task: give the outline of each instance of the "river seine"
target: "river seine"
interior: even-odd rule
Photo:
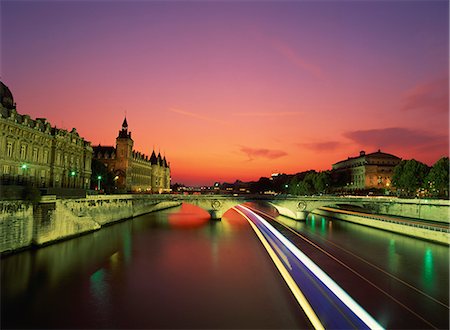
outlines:
[[[193,206],[184,205],[178,208],[149,214],[107,227],[97,232],[35,250],[24,251],[1,260],[1,296],[2,328],[305,328],[309,324],[277,270],[248,223],[232,210],[220,221],[210,221],[206,212]]]
[[[184,204],[180,207],[145,215],[112,225],[90,234],[35,250],[27,250],[1,259],[1,328],[235,328],[311,328],[309,322],[247,221],[233,210],[228,211],[221,221],[211,221],[205,211],[193,206]],[[305,221],[295,221],[278,216],[270,208],[258,207],[270,215],[268,219],[340,285],[385,328],[448,328],[449,282],[449,247],[362,226],[312,215]]]

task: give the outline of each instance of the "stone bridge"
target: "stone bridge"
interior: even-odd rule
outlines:
[[[274,196],[256,195],[240,195],[236,196],[226,195],[178,195],[173,197],[174,200],[195,205],[205,210],[210,214],[212,219],[219,220],[226,211],[235,206],[247,202],[264,201],[276,208],[281,215],[298,220],[304,220],[310,212],[321,207],[325,206],[345,208],[356,208],[364,212],[379,214],[386,214],[403,216],[449,223],[450,200],[408,199],[401,199],[393,197],[341,197],[331,196],[309,197]]]

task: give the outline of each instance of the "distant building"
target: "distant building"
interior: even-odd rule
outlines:
[[[361,150],[359,157],[349,157],[348,159],[340,161],[332,165],[332,170],[331,174],[334,181],[343,188],[351,190],[376,189],[390,189],[394,167],[402,161],[399,157],[379,151],[368,154]]]
[[[70,131],[54,127],[44,118],[31,119],[29,115],[20,115],[17,111],[12,94],[7,86],[0,81],[0,175],[2,184],[29,184],[42,188],[89,188],[90,184],[92,153],[92,148],[89,142],[80,137],[75,128]]]
[[[133,146],[134,142],[131,137],[131,132],[128,132],[128,126],[126,118],[125,118],[116,140],[116,146],[98,146],[94,147],[94,159],[102,162],[113,175],[115,188],[120,191],[135,192],[144,192],[161,193],[170,191],[170,183],[171,179],[170,172],[170,167],[165,157],[161,157],[160,152],[156,157],[155,150],[150,157],[140,152],[133,150]]]

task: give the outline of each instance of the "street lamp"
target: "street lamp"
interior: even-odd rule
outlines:
[[[97,176],[98,182],[98,189],[100,192],[101,186],[101,182],[102,176],[98,175],[100,176]]]
[[[21,180],[24,180],[26,182],[28,180],[27,176],[28,172],[27,170],[28,166],[25,162],[24,164],[22,164],[20,168],[21,168],[22,175],[23,179]]]

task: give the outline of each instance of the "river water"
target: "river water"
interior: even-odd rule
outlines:
[[[45,247],[34,251],[26,251],[1,259],[1,328],[224,328],[306,328],[309,324],[272,262],[248,223],[232,210],[220,221],[210,221],[207,212],[193,206],[184,205],[178,208],[149,214],[110,226],[91,234]]]
[[[233,210],[228,211],[221,221],[210,221],[208,213],[196,207],[184,204],[179,207],[142,216],[104,228],[97,232],[35,250],[29,250],[1,259],[1,328],[274,328],[309,328],[309,323],[247,221]],[[278,221],[296,230],[303,238],[296,238],[300,248],[316,262],[375,317],[384,326],[391,328],[423,328],[428,322],[439,327],[448,327],[449,255],[449,247],[340,221],[311,215],[306,221],[300,222],[277,216]],[[272,209],[264,209],[273,215]]]

